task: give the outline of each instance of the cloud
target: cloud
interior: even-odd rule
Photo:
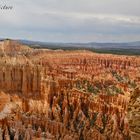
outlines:
[[[132,41],[136,40],[140,40],[140,11],[139,7],[140,1],[138,0],[128,1],[130,0],[75,0],[39,0],[41,1],[35,0],[22,1],[14,0],[7,0],[7,4],[15,6],[12,11],[0,11],[0,36],[3,37],[22,38],[35,40],[48,41],[79,42],[86,41],[84,42],[93,41],[110,41],[114,40],[121,41],[123,40],[126,41],[131,39]]]

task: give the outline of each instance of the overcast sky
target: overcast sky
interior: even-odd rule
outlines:
[[[5,38],[24,39],[40,41],[51,42],[89,42],[93,41],[98,42],[112,42],[133,41],[140,40],[140,0],[25,0],[0,0],[0,5],[11,5],[14,7],[13,10],[0,10],[0,38]]]

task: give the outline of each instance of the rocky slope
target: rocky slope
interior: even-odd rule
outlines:
[[[132,138],[132,140],[139,140],[140,138],[140,88],[138,87],[137,87],[132,95],[130,99],[129,107],[128,108],[128,115],[130,127],[130,131]]]
[[[140,57],[134,57],[111,55],[101,55],[87,51],[63,51],[41,50],[28,48],[28,47],[11,40],[7,40],[2,42],[1,41],[0,51],[1,55],[0,62],[0,100],[3,101],[0,105],[0,128],[0,139],[24,139],[28,140],[31,139],[35,140],[40,139],[63,140],[89,140],[93,139],[98,140],[123,140],[130,139],[132,134],[129,130],[129,122],[126,115],[127,113],[130,96],[135,94],[138,85],[140,81],[140,77],[139,73],[140,67]],[[130,112],[134,111],[133,107]],[[137,133],[139,133],[139,129],[137,129]],[[135,125],[132,121],[132,126]]]

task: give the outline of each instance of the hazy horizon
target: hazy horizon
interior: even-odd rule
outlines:
[[[139,9],[140,1],[136,0],[131,1],[127,0],[75,0],[70,0],[72,1],[64,0],[39,0],[41,1],[35,0],[22,1],[14,0],[4,0],[0,1],[0,5],[4,5],[4,4],[13,6],[13,10],[0,10],[0,37],[2,38],[19,39],[35,41],[48,42],[78,43],[96,42],[103,43],[109,42],[113,43],[122,42],[132,42],[140,40],[140,7]]]
[[[13,40],[17,41],[15,40],[20,41],[24,41],[35,42],[48,43],[76,43],[74,44],[79,43],[79,44],[82,43],[80,44],[89,43],[131,43],[140,42],[140,40],[132,41],[94,41],[80,42],[72,42],[58,41],[46,41],[34,40],[19,38],[6,38],[0,37],[0,40],[4,40],[9,39],[9,40]]]

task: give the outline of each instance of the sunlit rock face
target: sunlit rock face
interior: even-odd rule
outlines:
[[[55,140],[93,140],[114,140],[139,139],[138,135],[139,133],[139,96],[139,89],[137,88],[140,83],[140,77],[139,73],[140,65],[140,58],[136,57],[111,55],[96,54],[89,51],[58,51],[38,49],[33,49],[14,41],[8,40],[0,42],[0,118],[0,139],[23,140],[21,139],[32,140],[44,139]]]

